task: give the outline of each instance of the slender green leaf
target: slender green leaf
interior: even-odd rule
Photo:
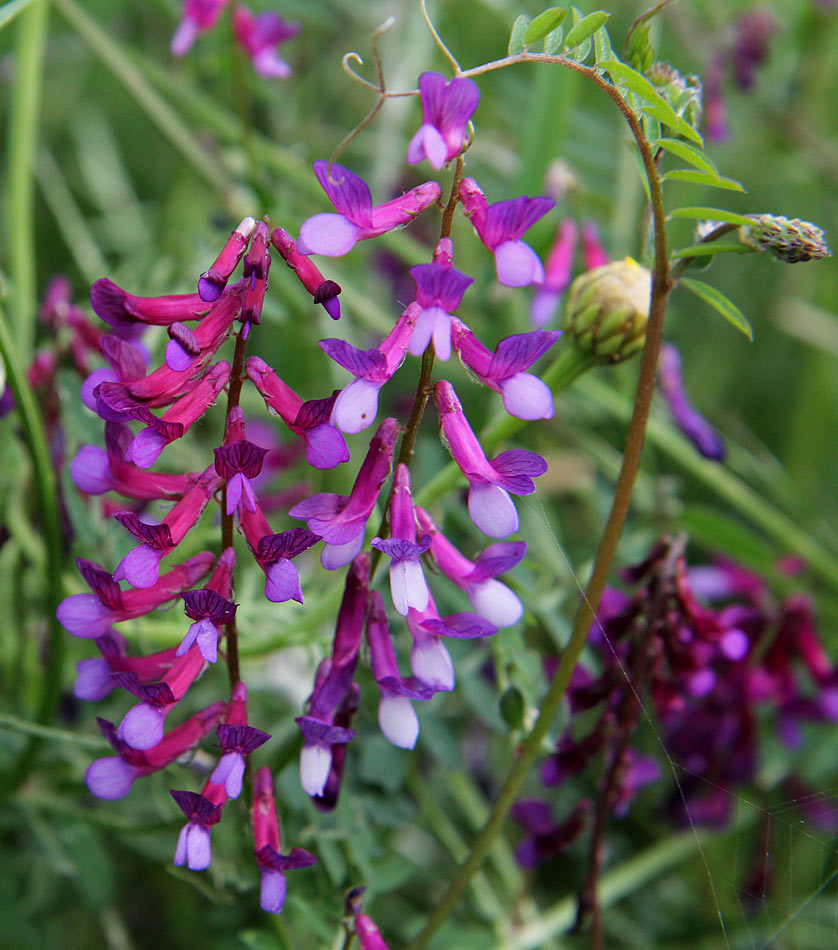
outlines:
[[[700,206],[690,206],[676,209],[671,212],[670,216],[676,218],[685,218],[724,222],[742,226],[751,223],[749,217],[719,208]]]
[[[663,177],[665,179],[715,187],[745,193],[745,189],[741,183],[733,179],[723,176],[715,176],[701,171],[689,169],[676,169],[666,173]]]
[[[611,44],[610,37],[605,27],[602,27],[593,34],[593,39],[595,54],[595,60],[598,66],[601,61],[614,59],[614,53]]]
[[[703,282],[692,279],[682,278],[681,284],[715,309],[739,330],[747,336],[749,340],[753,341],[753,330],[748,320],[738,307],[716,288]]]
[[[565,48],[569,50],[579,46],[588,39],[607,22],[611,14],[604,11],[596,11],[585,16],[570,29],[565,39]]]
[[[652,142],[653,146],[660,147],[673,154],[697,168],[713,176],[717,179],[721,178],[718,168],[707,155],[695,147],[685,142],[672,138],[664,137]]]
[[[559,7],[553,7],[544,11],[533,19],[527,27],[524,36],[525,44],[530,45],[545,37],[562,23],[567,14],[567,10]]]
[[[7,25],[26,7],[34,0],[12,0],[0,7],[0,30]]]
[[[517,17],[513,25],[510,35],[508,46],[508,55],[516,55],[522,52],[526,45],[525,35],[530,25],[530,19],[522,14]]]
[[[545,36],[544,47],[545,54],[551,55],[555,54],[561,49],[564,32],[564,26],[560,25]]]
[[[668,107],[668,105],[656,88],[646,77],[629,66],[617,60],[612,59],[598,62],[598,66],[607,70],[615,81],[629,89],[643,99],[650,102],[659,102]],[[672,109],[672,121],[666,124],[675,125],[678,117]]]
[[[646,101],[639,111],[652,115],[698,145],[703,148],[704,144],[703,139],[699,133],[681,117],[677,115],[668,102],[662,98],[655,102]]]
[[[736,253],[740,254],[751,253],[753,249],[740,243],[732,243],[714,242],[712,243],[700,244],[691,246],[675,251],[672,255],[673,258],[686,258],[706,256],[711,256],[716,254],[731,253]]]

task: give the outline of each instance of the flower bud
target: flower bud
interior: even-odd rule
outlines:
[[[660,91],[663,96],[673,107],[678,115],[682,116],[696,129],[701,122],[703,107],[703,90],[700,78],[694,74],[684,76],[667,62],[658,61],[653,63],[645,73],[647,77]]]
[[[604,362],[619,362],[640,351],[644,343],[651,291],[651,273],[629,257],[591,270],[579,276],[570,287],[566,312],[566,328],[573,336],[580,349]]]
[[[831,256],[831,250],[826,242],[824,231],[811,222],[767,214],[750,216],[752,223],[739,229],[739,238],[745,244],[759,251],[768,251],[777,258],[788,263],[815,260]]]

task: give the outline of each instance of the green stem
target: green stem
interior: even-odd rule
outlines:
[[[621,535],[638,469],[653,395],[667,303],[671,285],[666,240],[662,185],[652,153],[639,120],[615,87],[611,86],[594,70],[563,58],[543,55],[523,54],[467,71],[463,75],[475,75],[518,62],[551,62],[584,74],[608,95],[626,118],[638,147],[649,184],[655,239],[655,264],[647,329],[633,411],[611,510],[596,552],[591,577],[575,615],[570,641],[565,649],[532,731],[524,741],[503,785],[489,817],[445,895],[421,932],[410,945],[409,950],[422,949],[455,909],[471,877],[479,869],[495,838],[501,831],[506,818],[554,720],[584,646],[604,589]]]
[[[13,301],[13,326],[17,352],[23,364],[28,364],[34,342],[36,287],[36,250],[34,226],[34,178],[41,100],[43,64],[50,0],[33,0],[20,16],[17,48],[16,80],[13,86],[9,126],[9,153],[7,203],[7,237],[9,256],[9,274],[14,292]]]
[[[38,710],[38,722],[45,723],[52,719],[58,707],[61,685],[65,635],[55,615],[55,611],[63,596],[62,572],[64,557],[57,500],[58,492],[54,469],[50,457],[41,413],[19,362],[12,336],[1,311],[0,314],[0,355],[6,366],[8,383],[16,400],[17,410],[32,463],[36,493],[46,551],[46,583],[45,602],[49,620],[46,667],[41,685],[41,695]]]

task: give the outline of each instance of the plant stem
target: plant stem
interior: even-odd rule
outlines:
[[[237,335],[228,391],[228,398],[225,423],[225,432],[232,410],[238,406],[244,378],[243,374],[246,348],[244,325]],[[240,681],[240,675],[237,628],[235,618],[225,626],[227,665],[231,688]],[[227,489],[226,482],[222,492],[221,538],[222,551],[233,546],[234,532],[234,519],[232,514],[227,514]]]
[[[7,194],[7,243],[9,254],[9,274],[14,291],[12,316],[17,353],[24,364],[28,363],[33,344],[36,289],[36,263],[38,256],[35,245],[34,218],[34,178],[42,84],[43,61],[49,11],[49,0],[33,0],[21,15],[18,28],[16,80],[13,85],[9,124],[9,156]]]
[[[612,507],[596,552],[591,577],[577,609],[569,643],[565,649],[532,731],[523,743],[502,787],[489,817],[445,895],[423,929],[410,945],[409,950],[422,949],[455,909],[470,879],[482,863],[496,836],[500,833],[508,813],[553,722],[585,643],[606,583],[622,531],[639,465],[655,382],[667,303],[671,287],[666,241],[662,187],[653,156],[640,122],[615,87],[611,86],[594,70],[564,58],[537,54],[521,54],[463,72],[466,77],[520,62],[551,62],[584,74],[612,99],[628,122],[638,147],[649,184],[655,236],[655,260],[649,316],[633,411]]]

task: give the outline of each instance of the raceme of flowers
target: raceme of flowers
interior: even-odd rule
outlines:
[[[349,565],[331,652],[318,667],[311,695],[297,722],[302,733],[301,784],[321,809],[335,806],[361,694],[354,673],[365,641],[379,694],[379,721],[383,734],[399,747],[413,748],[420,729],[414,706],[456,686],[445,638],[483,638],[520,621],[524,610],[515,593],[498,578],[522,560],[527,544],[509,539],[520,527],[513,496],[529,495],[548,466],[539,454],[514,448],[487,456],[450,381],[439,378],[432,390],[442,440],[468,483],[468,514],[490,543],[473,559],[457,549],[427,511],[414,505],[410,466],[397,460],[403,425],[393,417],[378,421],[362,459],[351,459],[343,433],[358,433],[376,424],[379,393],[408,358],[432,352],[443,362],[455,353],[477,380],[496,392],[508,412],[526,420],[552,417],[551,391],[530,370],[555,345],[560,332],[540,329],[510,336],[490,348],[461,319],[472,278],[453,267],[454,246],[447,236],[439,240],[428,262],[411,268],[416,294],[377,347],[363,351],[336,337],[319,345],[350,377],[343,389],[304,401],[263,358],[245,353],[252,328],[259,325],[274,251],[279,255],[311,296],[335,321],[341,317],[339,284],[324,276],[308,255],[341,256],[358,243],[407,224],[441,200],[441,186],[432,180],[376,205],[365,182],[345,167],[320,161],[313,168],[335,210],[305,220],[296,242],[287,231],[245,217],[191,293],[154,297],[135,296],[104,277],[92,285],[91,305],[110,331],[103,336],[84,324],[85,356],[100,355],[109,365],[88,371],[82,401],[104,421],[104,446],[82,445],[70,466],[73,483],[86,495],[118,494],[125,502],[104,507],[130,536],[131,546],[119,563],[106,566],[79,557],[77,567],[89,590],[65,598],[57,616],[69,633],[92,641],[99,654],[79,662],[75,695],[95,702],[120,687],[137,700],[117,725],[99,720],[115,754],[90,764],[85,780],[92,793],[107,800],[124,797],[137,779],[164,767],[214,733],[221,750],[220,760],[200,791],[171,792],[187,819],[175,849],[175,863],[200,871],[211,862],[211,828],[223,815],[228,800],[240,796],[248,757],[271,737],[248,722],[246,685],[234,680],[230,693],[196,712],[187,698],[195,681],[229,651],[236,625],[235,552],[228,540],[220,553],[206,551],[178,561],[178,548],[210,509],[236,525],[264,577],[264,595],[270,602],[305,601],[295,559],[319,544],[322,566],[331,572]],[[498,279],[512,288],[544,280],[544,267],[522,236],[554,204],[550,199],[522,197],[490,204],[473,178],[464,178],[456,196],[495,261]],[[440,167],[456,159],[469,144],[469,123],[479,97],[472,81],[425,74],[420,79],[424,122],[409,146],[408,160]],[[278,913],[285,895],[284,871],[314,862],[298,848],[282,856],[270,774],[264,767],[255,775],[252,814],[263,909]],[[226,391],[228,400],[223,439],[199,472],[156,471],[171,444],[185,437]],[[307,493],[298,484],[272,496],[265,491],[265,471],[284,470],[300,454],[319,471],[360,460],[349,494]],[[185,615],[181,640],[152,655],[137,655],[117,627],[178,601]],[[247,418],[239,403],[240,388],[252,384],[298,448],[279,448],[262,420]],[[467,594],[472,610],[442,616],[431,588],[446,579]],[[152,368],[141,338],[149,326],[165,327],[168,339],[162,364]],[[403,674],[389,625],[400,616],[412,641],[409,675]],[[222,4],[186,4],[195,25],[210,26]],[[390,576],[384,591],[377,589],[375,571],[379,558]],[[376,508],[388,513],[375,536],[369,522]],[[237,339],[232,364],[220,354],[229,337]],[[160,521],[146,507],[151,500],[169,506]]]

